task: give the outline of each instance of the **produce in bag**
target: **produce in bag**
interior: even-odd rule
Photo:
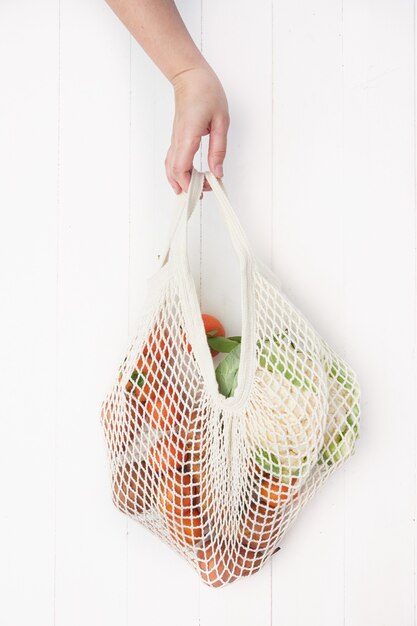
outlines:
[[[284,533],[322,483],[353,453],[359,429],[360,393],[356,375],[313,328],[281,291],[275,276],[251,253],[244,233],[229,202],[222,182],[210,174],[193,170],[188,192],[180,195],[179,206],[158,271],[148,280],[146,305],[136,334],[131,342],[114,383],[103,403],[101,419],[108,450],[113,501],[119,510],[152,531],[190,563],[204,583],[217,588],[258,571],[281,546]],[[217,317],[201,311],[187,256],[187,224],[200,195],[205,175],[219,204],[240,262],[242,294],[242,335],[226,337],[224,326]],[[212,357],[225,353],[215,369]]]

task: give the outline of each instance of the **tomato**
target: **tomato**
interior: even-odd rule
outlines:
[[[211,315],[203,313],[202,316],[204,326],[207,338],[216,337],[225,337],[225,330],[223,326],[219,320],[215,317]],[[212,356],[216,356],[219,352],[210,347],[210,349]]]
[[[220,337],[225,337],[225,330],[223,326],[219,320],[215,317],[209,314],[203,313],[202,318],[205,331],[207,338]],[[183,350],[189,353],[193,352],[192,351],[192,346],[188,340],[187,335],[184,329],[181,329],[181,346]],[[216,356],[219,352],[211,348],[210,349],[212,356]]]
[[[158,361],[168,360],[169,356],[169,348],[167,340],[168,338],[168,330],[161,331],[156,324],[153,329],[149,335],[143,351],[143,356],[153,358]]]

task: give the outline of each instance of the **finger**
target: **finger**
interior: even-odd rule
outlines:
[[[168,180],[172,187],[175,193],[178,195],[182,192],[181,188],[175,180],[170,177],[168,177]]]
[[[210,191],[212,190],[210,185],[206,178],[204,178],[203,191]]]
[[[207,177],[204,177],[203,188],[200,198],[200,200],[203,196],[203,192],[206,191],[212,191],[211,187],[209,183],[206,178]]]
[[[171,174],[171,147],[168,151],[165,161],[165,167],[167,178],[173,189],[176,194],[177,194],[181,193],[181,188],[178,183],[174,180]]]
[[[190,181],[194,156],[200,146],[201,136],[186,136],[179,142],[175,146],[173,151],[170,175],[177,183],[183,191],[187,192]]]
[[[229,123],[228,117],[222,117],[212,121],[210,133],[208,153],[208,162],[210,170],[217,178],[221,178],[223,175],[223,163],[226,155],[227,141],[227,134]]]

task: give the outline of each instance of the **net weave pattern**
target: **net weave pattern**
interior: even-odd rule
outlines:
[[[171,269],[161,278],[115,378],[113,386],[103,402],[101,418],[108,454],[113,502],[121,511],[153,532],[188,561],[206,584],[217,588],[258,571],[277,549],[283,536],[306,503],[323,483],[354,452],[360,421],[360,391],[355,373],[326,343],[256,262],[251,277],[255,304],[253,346],[254,363],[249,379],[238,382],[235,395],[244,383],[246,393],[244,402],[229,402],[209,385],[189,334],[183,294],[181,270]],[[242,347],[240,368],[250,347]]]

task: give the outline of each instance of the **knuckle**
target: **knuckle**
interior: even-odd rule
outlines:
[[[190,136],[185,137],[185,141],[186,145],[193,147],[198,147],[200,143],[202,137],[194,135],[190,135]]]
[[[216,121],[215,127],[214,131],[220,133],[224,133],[227,131],[230,124],[230,118],[229,114],[226,113],[219,116]]]
[[[198,146],[200,142],[200,137],[193,134],[191,134],[185,133],[178,137],[177,141],[176,142],[176,147],[179,148],[183,148],[187,149],[191,147]]]
[[[179,176],[181,175],[182,171],[182,169],[178,163],[174,163],[176,164],[173,164],[171,169],[173,174],[178,177]]]
[[[224,149],[215,149],[211,151],[211,156],[213,157],[217,157],[224,158],[226,154],[226,150]]]
[[[173,190],[177,193],[178,189],[178,185],[173,179],[169,178],[168,179],[168,180]]]

